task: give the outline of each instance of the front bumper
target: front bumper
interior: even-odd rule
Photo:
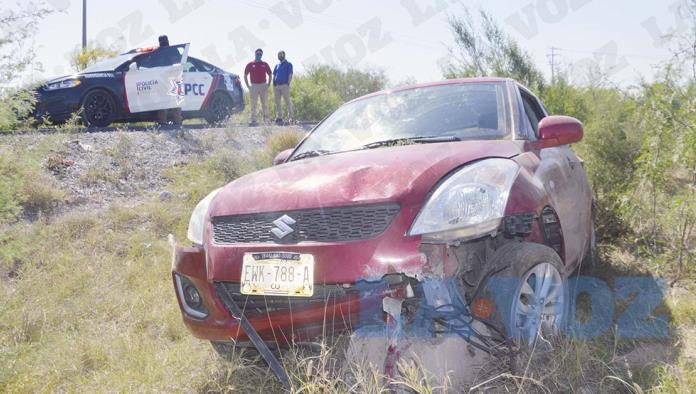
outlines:
[[[208,313],[205,318],[197,318],[185,312],[184,304],[185,301],[179,291],[175,291],[182,313],[184,323],[195,337],[213,341],[231,341],[246,342],[248,338],[241,329],[238,319],[230,311],[226,303],[235,302],[243,311],[262,339],[279,343],[292,343],[308,341],[324,334],[333,334],[354,328],[365,316],[368,310],[373,311],[381,307],[381,294],[367,295],[351,285],[324,285],[316,287],[315,296],[309,299],[283,297],[243,296],[238,293],[238,283],[221,281],[211,281],[207,280],[205,250],[199,247],[184,247],[176,245],[174,249],[173,266],[173,285],[176,290],[176,275],[182,276],[196,287]]]
[[[34,114],[35,118],[40,119],[47,116],[51,121],[56,122],[64,121],[70,118],[72,114],[78,111],[80,107],[80,103],[79,94],[71,89],[62,89],[54,91],[46,91],[39,89],[36,93],[37,100],[35,105]]]

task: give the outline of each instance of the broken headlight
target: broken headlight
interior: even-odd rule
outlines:
[[[436,188],[417,216],[409,231],[409,235],[423,235],[430,239],[441,241],[448,241],[478,236],[495,230],[503,217],[510,189],[517,173],[519,168],[518,164],[511,160],[498,158],[493,158],[480,161],[462,168],[446,178]]]
[[[203,245],[203,238],[209,205],[213,199],[222,188],[218,188],[210,193],[196,205],[190,219],[187,232],[187,238],[195,244],[199,245]]]

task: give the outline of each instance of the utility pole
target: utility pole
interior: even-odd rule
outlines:
[[[87,46],[87,25],[86,27],[87,19],[86,12],[87,0],[83,0],[83,4],[82,23],[82,49],[85,50]]]
[[[553,46],[549,49],[551,49],[551,53],[546,56],[549,58],[549,62],[551,69],[551,81],[552,85],[555,82],[556,78],[556,56],[558,55],[557,51],[560,52],[560,48],[554,47]]]

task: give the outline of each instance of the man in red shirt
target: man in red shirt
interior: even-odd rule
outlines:
[[[272,80],[272,74],[270,66],[265,62],[261,60],[263,53],[262,49],[255,50],[255,60],[247,64],[244,75],[245,84],[249,90],[251,101],[251,121],[250,126],[257,126],[257,120],[256,114],[257,98],[261,99],[263,118],[263,122],[267,124],[268,118],[268,89]],[[251,75],[251,85],[249,81],[249,75]]]

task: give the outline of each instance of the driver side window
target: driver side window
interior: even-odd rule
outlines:
[[[546,116],[538,101],[530,94],[524,90],[520,88],[520,93],[522,100],[526,116],[529,121],[531,127],[535,134],[538,135],[538,122]]]

